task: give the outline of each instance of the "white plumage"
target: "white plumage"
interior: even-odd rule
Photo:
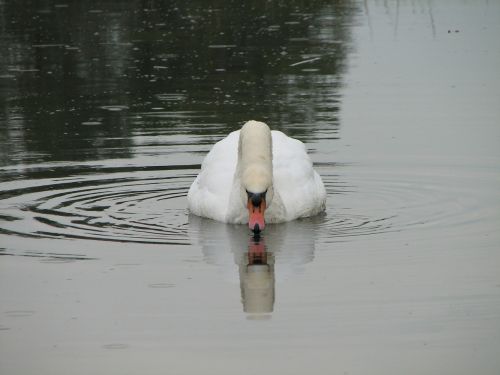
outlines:
[[[245,190],[258,190],[267,191],[267,208],[265,212],[265,221],[269,223],[277,223],[315,215],[323,211],[325,207],[326,193],[322,180],[314,168],[303,143],[286,135],[279,131],[270,131],[265,123],[250,120],[239,130],[231,133],[225,138],[215,144],[204,160],[199,174],[188,191],[188,207],[191,213],[223,222],[241,224],[248,223],[248,216]],[[271,174],[271,181],[266,174]]]

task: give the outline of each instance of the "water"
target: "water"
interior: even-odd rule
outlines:
[[[193,374],[307,373],[392,374],[497,374],[499,370],[500,324],[500,105],[500,5],[494,1],[292,2],[280,4],[252,1],[241,3],[98,1],[92,3],[0,1],[0,255],[0,372],[9,374],[158,373]],[[211,145],[250,118],[266,121],[271,127],[304,141],[329,193],[325,215],[268,227],[258,242],[244,226],[226,225],[188,215],[185,195]]]

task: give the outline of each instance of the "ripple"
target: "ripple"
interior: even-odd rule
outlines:
[[[180,173],[176,171],[158,172],[158,176],[145,175],[140,171],[129,173],[87,177],[76,180],[74,178],[48,179],[41,184],[30,181],[16,181],[17,185],[33,185],[26,187],[4,191],[2,195],[8,197],[2,201],[5,220],[0,219],[0,231],[15,235],[42,238],[68,238],[126,242],[166,244],[188,244],[185,195],[193,178],[191,173]],[[58,262],[63,260],[49,258],[46,262]]]
[[[118,112],[129,109],[129,107],[125,105],[106,105],[99,107],[102,109],[113,112]]]
[[[150,289],[151,288],[171,288],[175,287],[175,284],[171,283],[167,283],[166,282],[162,283],[153,283],[148,285]]]
[[[402,231],[419,233],[426,230],[437,230],[441,236],[448,232],[456,236],[483,234],[490,232],[495,221],[496,213],[500,208],[499,202],[491,197],[498,196],[493,183],[497,178],[488,173],[474,171],[464,168],[452,170],[448,167],[430,167],[420,170],[380,169],[375,171],[361,167],[348,166],[350,176],[338,175],[326,174],[324,179],[330,202],[327,208],[327,214],[320,224],[325,242],[333,242],[355,236],[362,236]]]
[[[107,349],[114,350],[127,349],[129,346],[127,344],[117,343],[110,343],[112,344],[108,344],[102,345],[102,348]]]
[[[84,260],[95,260],[98,258],[92,258],[82,254],[75,254],[53,253],[46,253],[38,251],[19,250],[15,252],[7,251],[0,248],[0,256],[20,256],[32,258],[38,258],[43,263],[55,263],[53,264],[68,263]]]
[[[141,243],[189,245],[193,242],[193,234],[197,229],[190,228],[185,196],[197,171],[198,165],[176,165],[168,167],[130,167],[101,169],[79,169],[81,173],[70,177],[37,179],[20,179],[0,184],[0,233],[33,238],[55,238]],[[390,169],[373,171],[369,168],[343,164],[324,163],[315,165],[323,178],[328,194],[326,215],[299,221],[313,228],[324,243],[347,241],[352,238],[378,235],[390,232],[453,229],[455,233],[461,235],[491,232],[499,206],[492,198],[496,193],[491,186],[495,179],[488,175],[474,175],[467,171],[447,176],[442,170],[404,171]],[[44,263],[61,263],[90,258],[76,256],[68,257],[45,253],[26,253],[25,256],[39,256]],[[7,251],[0,255],[13,255]]]
[[[34,315],[36,312],[32,310],[8,310],[10,311],[5,311],[4,314],[5,316],[10,317],[16,318],[19,317],[28,317]]]

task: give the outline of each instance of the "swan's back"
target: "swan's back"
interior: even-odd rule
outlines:
[[[275,191],[279,194],[284,206],[286,209],[286,218],[279,221],[287,221],[302,217],[312,216],[324,210],[325,206],[326,194],[321,178],[313,168],[312,162],[307,154],[305,145],[300,141],[290,137],[279,131],[272,131],[273,149],[273,183]]]
[[[190,212],[198,216],[206,217],[225,222],[228,209],[230,195],[238,157],[238,150],[239,130],[231,133],[226,137],[215,144],[205,158],[202,163],[200,172],[191,186],[188,193],[188,207]]]

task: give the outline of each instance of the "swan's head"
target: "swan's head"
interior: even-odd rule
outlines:
[[[267,171],[259,168],[252,168],[244,173],[243,183],[244,191],[244,199],[248,212],[248,224],[250,229],[255,233],[260,233],[265,227],[265,211],[270,204],[273,196],[272,177]]]
[[[243,202],[248,210],[248,223],[249,227],[254,233],[258,233],[264,229],[265,225],[265,210],[271,203],[273,195],[272,182],[272,143],[271,132],[268,126],[262,122],[252,121],[248,121],[242,128],[240,133],[239,148],[239,164],[240,168],[242,189],[241,194]]]

